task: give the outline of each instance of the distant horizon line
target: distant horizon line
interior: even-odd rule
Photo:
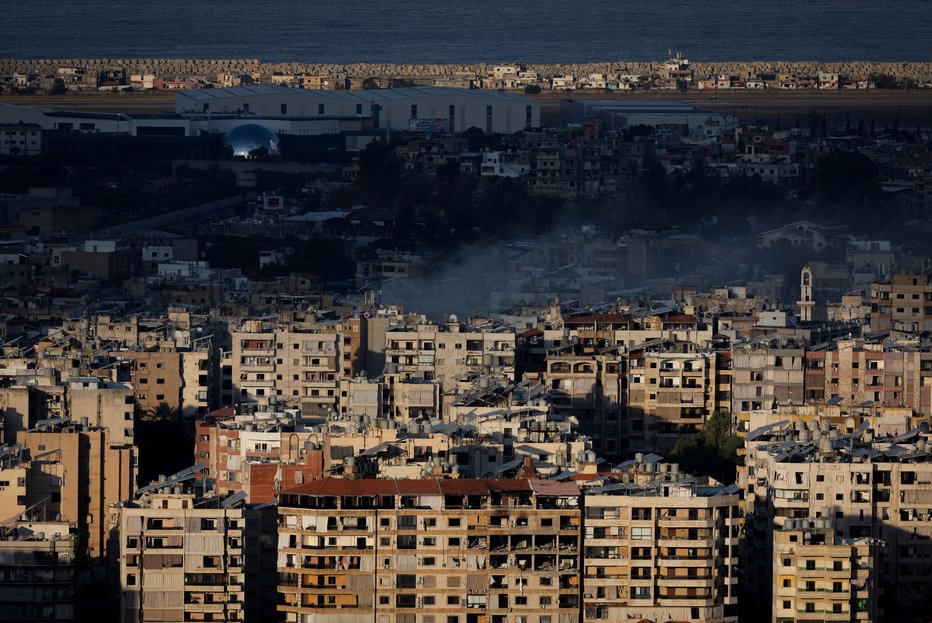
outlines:
[[[296,60],[265,60],[258,58],[236,57],[152,56],[71,56],[65,57],[8,55],[0,52],[0,61],[39,62],[64,61],[202,61],[259,63],[265,65],[290,64],[315,65],[371,65],[451,66],[466,65],[500,65],[515,64],[552,66],[635,63],[642,64],[661,63],[678,58],[673,57],[637,60],[633,59],[612,59],[577,61],[564,60],[556,61],[500,60],[489,61],[471,60],[435,62],[423,61],[318,61]],[[692,64],[729,63],[755,64],[760,63],[776,63],[799,64],[807,63],[824,64],[890,64],[917,65],[932,63],[932,57],[922,60],[884,59],[790,59],[770,58],[753,60],[749,59],[696,59],[683,56],[679,60],[687,60]]]

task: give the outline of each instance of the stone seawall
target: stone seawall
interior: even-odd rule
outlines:
[[[265,63],[256,60],[156,59],[0,59],[0,75],[8,75],[15,72],[45,75],[53,73],[60,67],[82,67],[92,71],[122,70],[129,74],[154,74],[167,79],[204,78],[215,80],[218,74],[246,75],[253,74],[270,75],[274,73],[320,75],[344,75],[351,78],[380,77],[419,78],[437,78],[451,76],[455,73],[486,75],[493,65],[489,64],[423,65],[377,64],[354,63],[350,64]],[[773,72],[801,75],[814,75],[820,71],[847,75],[856,78],[865,78],[871,74],[890,74],[900,79],[909,78],[922,83],[932,80],[932,62],[824,62],[808,61],[786,62],[693,62],[691,66],[698,77],[722,74],[744,77]],[[546,77],[564,74],[575,75],[629,73],[641,75],[660,74],[663,62],[615,62],[544,65],[527,65],[527,69]]]

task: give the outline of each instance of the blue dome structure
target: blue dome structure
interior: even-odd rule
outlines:
[[[279,156],[279,139],[277,135],[266,127],[251,122],[234,127],[224,135],[224,144],[227,151],[232,151],[233,158],[255,159],[267,156]]]

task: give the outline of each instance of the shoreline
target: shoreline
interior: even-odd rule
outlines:
[[[207,72],[232,72],[271,74],[275,73],[344,74],[350,77],[365,77],[385,74],[399,77],[444,76],[462,72],[486,72],[492,67],[504,65],[520,65],[529,71],[553,75],[567,73],[646,72],[660,71],[667,60],[645,61],[618,60],[560,63],[527,63],[523,62],[430,64],[426,63],[346,63],[264,62],[258,59],[132,58],[24,58],[0,57],[0,73],[15,71],[43,71],[63,66],[70,67],[78,66],[96,70],[123,69],[127,71],[148,73],[153,71],[192,75]],[[751,74],[772,72],[783,73],[817,73],[823,71],[858,76],[873,73],[885,73],[901,78],[929,80],[932,76],[932,59],[923,61],[830,61],[812,60],[790,61],[775,60],[691,61],[690,66],[697,75],[711,75],[717,73]]]

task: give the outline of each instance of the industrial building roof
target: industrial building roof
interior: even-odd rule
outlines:
[[[175,96],[204,101],[212,99],[218,99],[257,96],[278,96],[286,94],[309,97],[338,99],[346,101],[373,103],[383,101],[445,96],[470,96],[523,102],[529,100],[516,94],[495,91],[458,89],[446,87],[422,86],[391,89],[378,89],[355,91],[343,91],[300,89],[281,86],[259,85],[249,85],[224,88],[213,88],[179,91]]]

